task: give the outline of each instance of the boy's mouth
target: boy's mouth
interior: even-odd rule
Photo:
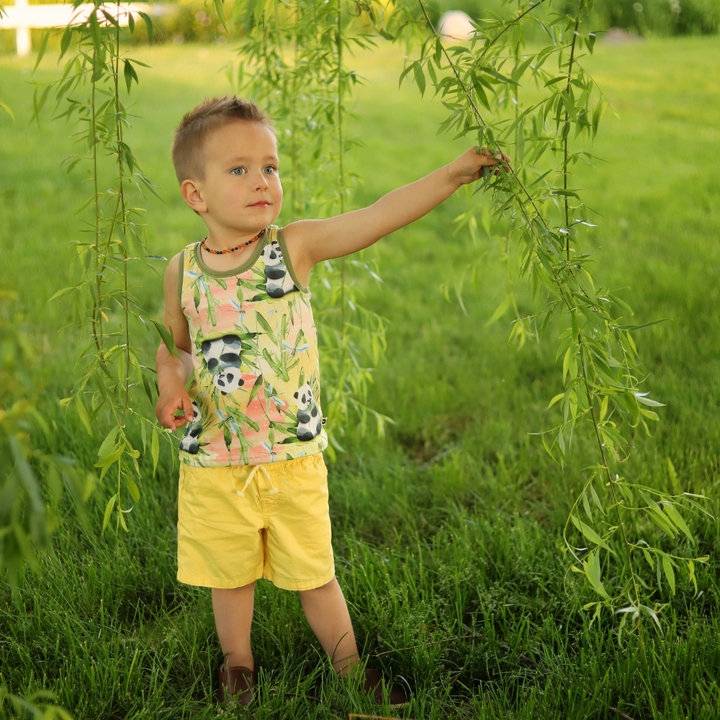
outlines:
[[[260,201],[251,205],[249,206],[251,207],[267,207],[271,204],[270,203],[266,201]]]

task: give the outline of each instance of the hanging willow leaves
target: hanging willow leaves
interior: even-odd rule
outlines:
[[[154,192],[154,186],[143,173],[125,136],[130,126],[130,116],[122,98],[139,80],[137,69],[146,65],[123,54],[120,26],[125,17],[132,33],[136,26],[126,6],[96,3],[83,22],[63,28],[59,61],[65,59],[60,79],[45,86],[38,86],[33,99],[34,119],[39,123],[44,108],[53,99],[55,117],[73,119],[80,129],[80,151],[65,161],[69,173],[79,162],[88,166],[94,190],[79,211],[91,213],[92,240],[74,240],[78,255],[79,277],[75,285],[55,294],[54,301],[73,297],[79,310],[78,325],[92,338],[84,347],[78,364],[84,369],[69,396],[60,402],[69,411],[73,409],[91,438],[100,430],[104,438],[98,448],[96,467],[102,478],[113,477],[116,489],[106,506],[103,531],[115,512],[116,526],[127,529],[128,499],[137,502],[140,497],[140,453],[128,434],[130,426],[142,425],[143,451],[146,437],[151,432],[153,473],[158,464],[158,428],[139,407],[141,397],[131,392],[132,387],[142,387],[152,403],[156,385],[154,374],[140,359],[140,352],[133,342],[134,332],[155,326],[164,341],[172,343],[164,327],[145,315],[140,304],[130,290],[130,272],[138,264],[160,259],[146,254],[140,208],[130,205],[129,189]],[[139,13],[152,40],[152,23],[147,13]],[[113,177],[112,185],[101,190],[100,177]],[[40,46],[36,68],[47,45],[48,32]],[[72,7],[79,8],[80,2],[76,0]]]
[[[325,2],[292,1],[279,4],[271,0],[259,0],[255,3],[234,5],[232,22],[244,30],[231,76],[238,93],[251,98],[263,106],[279,125],[278,140],[283,166],[286,207],[293,220],[306,217],[324,217],[348,211],[353,179],[345,172],[344,157],[359,142],[346,133],[347,103],[360,78],[345,65],[350,48],[371,48],[376,40],[368,34],[363,17],[379,17],[382,10],[379,3],[332,0]],[[367,365],[367,357],[379,363],[386,347],[383,319],[362,305],[354,286],[352,269],[365,272],[378,281],[382,281],[369,263],[342,259],[321,264],[313,270],[313,293],[323,374],[322,407],[328,417],[329,455],[343,449],[342,438],[353,424],[362,434],[373,419],[380,435],[389,419],[367,405],[368,388],[372,381],[372,368]]]
[[[557,358],[562,361],[561,380],[564,389],[549,401],[563,415],[555,427],[539,434],[552,460],[564,466],[578,429],[586,428],[594,440],[597,456],[562,533],[569,553],[604,605],[613,610],[630,598],[633,620],[642,640],[642,614],[658,619],[647,603],[654,591],[637,573],[638,553],[662,552],[642,540],[645,516],[673,539],[682,534],[692,546],[693,536],[681,512],[698,509],[687,493],[666,494],[628,481],[618,473],[628,453],[630,433],[636,428],[649,433],[648,422],[659,420],[655,410],[663,405],[641,390],[642,373],[634,335],[652,324],[634,324],[628,303],[601,286],[590,272],[590,254],[580,248],[584,232],[595,227],[577,189],[570,186],[573,165],[593,160],[585,148],[573,149],[573,143],[596,137],[607,102],[583,66],[583,46],[592,53],[596,35],[581,28],[588,7],[585,0],[563,4],[563,14],[550,14],[550,0],[519,2],[511,20],[484,19],[467,43],[447,44],[434,28],[423,0],[414,4],[393,3],[379,31],[397,41],[416,39],[420,54],[407,58],[400,82],[412,77],[422,96],[431,90],[449,112],[439,130],[473,138],[478,146],[515,158],[502,172],[486,174],[481,184],[484,199],[489,198],[491,213],[487,215],[468,192],[469,208],[455,223],[474,239],[481,224],[489,237],[500,237],[508,273],[509,293],[489,320],[490,325],[512,308],[516,312],[511,337],[521,347],[527,338],[540,337],[551,328],[559,328]],[[544,297],[544,307],[530,315],[520,315],[514,293],[509,250],[511,242],[517,247],[519,275],[530,283],[534,297]],[[675,566],[690,559],[663,552],[656,566],[658,587],[663,574],[673,595],[676,587]],[[533,21],[539,24],[549,41],[545,46],[527,50],[524,28]],[[610,592],[600,580],[603,566],[618,578]],[[520,89],[528,84],[535,88],[531,104],[520,101]],[[687,565],[689,582],[694,582],[694,566]],[[579,519],[579,507],[586,513],[587,521]],[[641,497],[644,505],[634,505],[634,497]],[[575,545],[572,529],[583,545]]]

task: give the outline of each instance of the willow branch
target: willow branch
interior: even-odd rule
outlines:
[[[569,131],[564,129],[564,162],[563,167],[564,189],[566,192],[564,199],[565,219],[565,226],[568,231],[566,238],[566,256],[568,263],[570,260],[569,209],[569,202],[567,193],[568,185],[568,139]],[[575,51],[578,35],[578,30],[581,14],[583,10],[585,0],[581,0],[576,17],[571,46],[571,52],[568,69],[566,91],[568,97],[570,92]],[[565,113],[565,129],[569,122],[569,114],[566,98]]]
[[[480,56],[480,59],[484,58],[489,49],[512,27],[517,24],[520,20],[545,2],[547,0],[538,0],[540,1],[530,7],[511,22],[504,27],[502,31],[491,40],[489,44],[485,46]]]
[[[344,153],[343,130],[343,98],[342,75],[343,51],[342,20],[342,0],[338,0],[336,37],[337,53],[337,75],[338,135],[339,170],[339,180],[340,214],[345,213],[345,185],[343,157]],[[345,256],[341,260],[341,340],[345,334],[345,307],[346,265]]]

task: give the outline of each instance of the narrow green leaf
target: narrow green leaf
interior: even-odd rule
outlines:
[[[143,371],[142,376],[143,387],[147,397],[151,404],[155,404],[155,397],[153,393],[153,388],[150,381],[147,376]]]
[[[130,475],[125,475],[125,481],[131,495],[134,501],[137,502],[140,500],[140,491],[137,485],[134,480]]]
[[[601,98],[595,107],[592,118],[592,122],[593,136],[597,134],[598,129],[600,120],[604,112],[604,108],[605,104]]]
[[[62,36],[61,41],[61,52],[58,60],[62,59],[62,58],[67,51],[69,47],[72,37],[72,28],[69,24],[65,29]]]
[[[102,460],[109,456],[112,451],[115,447],[115,441],[120,430],[119,426],[114,426],[109,432],[103,441],[98,451],[98,458]]]
[[[137,12],[144,21],[146,25],[150,45],[152,45],[155,36],[153,24],[152,19],[146,12]]]
[[[571,514],[571,519],[576,528],[590,541],[614,554],[614,552],[607,544],[597,533],[593,528],[584,523],[578,518],[575,515]]]
[[[404,69],[400,75],[398,88],[399,87],[401,87],[403,81],[408,74],[413,70],[415,63],[413,63],[404,68]]]
[[[647,508],[650,517],[653,521],[661,530],[672,538],[675,538],[677,534],[672,523],[659,506],[654,504]]]
[[[663,554],[662,559],[662,564],[663,570],[668,581],[672,594],[675,595],[676,591],[676,586],[675,575],[672,562],[670,558],[665,554]]]
[[[74,405],[78,416],[86,430],[91,438],[94,438],[92,426],[82,395],[76,396]]]
[[[553,453],[547,440],[546,434],[544,432],[542,435],[542,440],[544,447],[546,451],[553,461],[557,463],[558,461]]]
[[[599,556],[599,552],[596,550],[589,553],[583,562],[583,567],[587,578],[595,591],[606,599],[610,599],[608,594],[601,580],[601,570]]]
[[[147,434],[146,425],[145,421],[140,423],[141,433],[141,439],[143,448],[143,452],[146,452],[147,440]]]
[[[157,427],[153,426],[151,442],[151,455],[153,463],[153,477],[156,473],[159,456],[159,432]]]
[[[655,570],[655,565],[651,553],[644,548],[643,549],[643,553],[646,560],[649,565],[651,570]]]
[[[42,36],[40,46],[39,46],[37,58],[33,69],[33,73],[36,70],[42,59],[46,51],[50,32],[49,28],[48,30],[43,31]]]
[[[509,294],[503,301],[496,309],[491,317],[484,326],[488,327],[493,324],[497,321],[505,314],[511,303],[512,298]]]
[[[103,534],[104,533],[109,522],[110,517],[118,497],[116,493],[110,499],[107,504],[105,509],[102,530]]]
[[[653,407],[665,407],[664,403],[660,403],[651,399],[647,397],[648,393],[633,392],[633,394],[638,402]]]
[[[414,76],[421,93],[421,96],[423,96],[426,88],[426,81],[424,73],[421,64],[417,61],[413,66]]]
[[[662,634],[662,628],[659,622],[657,615],[653,609],[647,606],[641,605],[640,609],[652,618],[659,630]]]
[[[593,483],[591,483],[589,487],[594,501],[599,510],[602,514],[606,514],[604,508],[598,495],[596,491]]]
[[[565,393],[560,393],[555,396],[552,399],[547,407],[547,409],[549,409],[560,400],[564,398],[565,397]]]
[[[128,92],[130,92],[133,79],[137,83],[139,83],[139,79],[135,70],[130,61],[126,59],[124,62],[124,76]]]
[[[102,44],[101,33],[99,23],[95,12],[90,12],[89,18],[90,32],[95,50],[98,55],[102,52]]]
[[[571,358],[574,349],[572,346],[567,349],[563,362],[563,383],[565,383],[566,377],[569,371]]]
[[[94,467],[103,469],[103,476],[107,469],[119,460],[123,455],[126,448],[126,442],[120,442],[107,456],[95,463]]]
[[[172,333],[164,324],[156,321],[151,318],[147,318],[153,324],[171,356],[177,357],[177,352]]]
[[[224,8],[223,4],[224,0],[213,0],[213,4],[214,10],[217,14],[221,24],[227,32],[227,27],[225,18],[224,13]]]
[[[693,536],[688,526],[674,504],[669,501],[663,502],[664,511],[674,523],[686,536],[690,541],[694,541]]]

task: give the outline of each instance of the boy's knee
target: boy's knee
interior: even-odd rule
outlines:
[[[334,576],[330,581],[316,588],[305,590],[299,591],[299,595],[302,597],[306,597],[310,596],[314,594],[319,594],[325,591],[332,589],[337,584],[337,580]]]

